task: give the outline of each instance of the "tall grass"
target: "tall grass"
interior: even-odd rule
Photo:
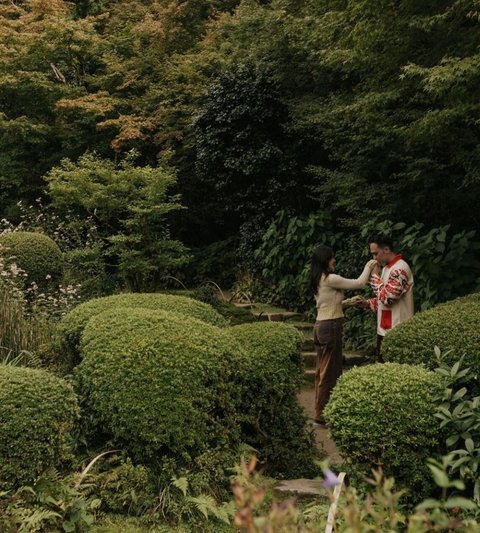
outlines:
[[[45,315],[35,312],[28,312],[26,303],[21,296],[14,295],[8,286],[0,284],[0,361],[13,358],[25,360],[26,365],[32,354],[39,357],[49,351],[53,337],[53,327]]]

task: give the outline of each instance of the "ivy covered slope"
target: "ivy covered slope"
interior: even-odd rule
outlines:
[[[183,324],[187,330],[190,317],[224,328],[227,324],[226,320],[208,304],[183,296],[154,293],[125,293],[107,297],[93,299],[78,306],[65,316],[59,324],[57,329],[59,346],[58,351],[61,357],[65,357],[66,363],[74,363],[80,356],[79,351],[80,337],[84,328],[91,318],[109,309],[138,308],[172,311],[183,316]]]
[[[28,368],[0,365],[0,487],[7,488],[32,483],[37,477],[51,468],[61,466],[62,462],[71,457],[70,442],[70,433],[78,416],[77,400],[70,385],[46,371]]]
[[[137,308],[117,308],[94,316],[88,323],[83,334],[81,347],[83,358],[75,373],[78,392],[89,412],[93,427],[106,434],[138,461],[157,467],[170,465],[176,473],[180,467],[193,468],[195,462],[201,455],[214,450],[234,450],[240,440],[239,423],[237,412],[240,390],[235,384],[238,368],[244,358],[242,348],[224,330],[191,317],[187,320],[181,315],[165,311]]]

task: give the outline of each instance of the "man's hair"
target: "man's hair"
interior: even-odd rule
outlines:
[[[392,252],[394,250],[393,246],[393,242],[392,238],[386,235],[382,234],[375,234],[370,237],[369,242],[369,243],[373,243],[377,244],[378,247],[381,248],[389,247]]]

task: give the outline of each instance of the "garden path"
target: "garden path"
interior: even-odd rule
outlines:
[[[270,305],[248,302],[250,303],[234,303],[237,305],[249,309],[256,316],[257,320],[285,321],[296,327],[303,335],[302,351],[301,355],[305,365],[305,385],[298,395],[298,399],[310,421],[314,419],[314,406],[315,392],[313,386],[315,371],[314,371],[316,355],[313,342],[313,328],[314,324],[309,321],[301,314]],[[330,436],[328,428],[316,426],[312,423],[315,434],[316,444],[328,457],[332,465],[341,464],[343,460],[334,442]],[[364,354],[353,352],[344,352],[344,368],[363,364],[367,361]],[[223,299],[233,300],[235,295],[228,291],[222,291]]]
[[[334,442],[330,437],[328,428],[316,426],[312,424],[314,429],[317,446],[322,450],[323,450],[328,457],[332,465],[342,464],[343,460]],[[306,387],[301,390],[298,396],[299,403],[301,404],[310,420],[314,418],[314,409],[315,391],[313,387]]]

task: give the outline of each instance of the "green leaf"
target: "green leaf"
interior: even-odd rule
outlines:
[[[184,497],[186,496],[188,489],[188,481],[187,477],[175,478],[176,477],[172,478],[172,484],[181,491]]]
[[[441,502],[439,500],[433,499],[427,499],[422,502],[422,503],[418,505],[416,509],[420,510],[427,509],[431,509],[436,508],[441,506]]]
[[[449,479],[446,473],[442,470],[436,466],[432,464],[428,465],[432,473],[434,480],[437,485],[438,486],[442,488],[447,488],[450,486]]]
[[[448,498],[444,505],[445,508],[450,509],[457,507],[462,509],[473,510],[477,509],[477,505],[473,501],[461,496],[453,496]]]
[[[459,440],[459,436],[457,435],[452,435],[446,439],[446,443],[447,447],[451,447],[455,445],[458,441]]]
[[[455,401],[461,399],[467,392],[467,388],[463,387],[464,388],[459,389],[453,396],[452,400]]]
[[[456,362],[452,368],[450,373],[451,377],[454,377],[457,373],[459,371],[460,365],[460,361]]]
[[[65,521],[62,526],[65,533],[70,533],[74,532],[76,528],[75,523],[69,521]]]

